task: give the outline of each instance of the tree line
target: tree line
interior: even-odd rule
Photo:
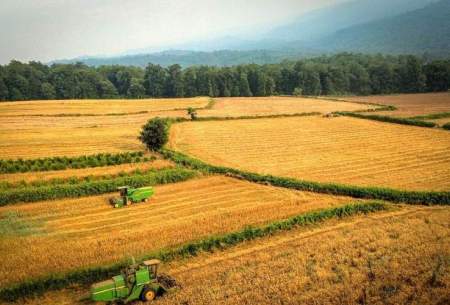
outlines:
[[[354,54],[344,53],[331,56],[325,56],[265,65],[248,64],[229,67],[196,66],[183,69],[177,64],[166,67],[149,63],[146,68],[113,65],[94,68],[81,63],[71,64],[55,64],[50,66],[37,62],[22,63],[18,61],[11,61],[8,65],[0,66],[0,101],[56,99],[84,99],[166,97],[189,97],[200,96],[223,97],[235,96],[239,97],[281,95],[335,95],[354,94],[358,95],[447,91],[450,87],[450,60],[427,61],[422,58],[408,55],[394,56]]]

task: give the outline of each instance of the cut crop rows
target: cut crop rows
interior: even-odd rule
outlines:
[[[305,117],[295,118],[230,121],[191,122],[175,124],[171,127],[170,147],[202,160],[210,164],[229,167],[262,174],[297,178],[303,180],[351,185],[381,187],[410,190],[447,191],[450,187],[450,135],[445,131],[419,128],[344,117],[334,118]]]
[[[0,240],[3,260],[0,275],[2,280],[1,285],[48,273],[48,271],[57,272],[114,262],[133,255],[138,257],[158,249],[197,239],[213,234],[218,234],[240,229],[248,225],[262,224],[317,209],[338,206],[354,200],[347,197],[340,197],[302,192],[260,185],[224,177],[211,177],[155,187],[156,193],[149,203],[133,205],[124,209],[113,209],[107,200],[116,193],[101,196],[17,205],[0,208],[0,215],[5,216],[12,213],[17,216],[15,221],[29,226],[36,234],[3,236]],[[14,273],[9,271],[12,265],[17,267]],[[34,264],[26,264],[31,260]]]

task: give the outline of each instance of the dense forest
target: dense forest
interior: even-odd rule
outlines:
[[[126,66],[103,66],[96,68],[80,64],[56,64],[49,66],[37,62],[23,63],[16,61],[4,66],[0,66],[0,100],[78,99],[165,97],[222,96],[257,96],[280,95],[334,95],[353,94],[357,95],[446,91],[450,88],[450,60],[427,61],[416,56],[391,56],[354,54],[342,53],[342,54],[264,65],[251,64],[228,67],[197,66],[183,69],[177,64],[164,68],[158,65],[149,64],[145,69]]]

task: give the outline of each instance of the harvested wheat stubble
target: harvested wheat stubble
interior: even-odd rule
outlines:
[[[450,283],[450,241],[448,232],[450,213],[449,208],[424,208],[410,207],[386,213],[337,221],[329,221],[325,224],[314,228],[302,228],[247,243],[224,251],[208,254],[162,266],[162,272],[175,276],[182,288],[157,300],[156,304],[293,304],[447,304],[450,297],[449,287]],[[81,304],[80,295],[87,294],[87,288],[76,288],[47,293],[38,299],[24,300],[20,303],[31,305],[44,303]]]
[[[296,178],[311,181],[337,183],[362,186],[373,186],[412,190],[448,191],[450,187],[450,135],[447,131],[426,129],[345,117],[332,118],[312,117],[288,118],[230,121],[191,122],[176,124],[171,127],[170,147],[214,165],[220,165],[257,173]]]
[[[403,117],[410,117],[446,112],[450,112],[450,93],[444,93],[409,94],[392,95],[382,96],[373,96],[361,97],[357,96],[353,97],[343,97],[342,100],[357,102],[376,103],[395,106],[398,110],[381,112],[376,114]]]
[[[6,102],[0,104],[0,116],[49,115],[88,114],[98,114],[102,115],[109,114],[119,114],[134,113],[144,111],[159,111],[181,109],[185,109],[189,107],[194,107],[199,108],[204,107],[209,103],[209,98],[205,97],[198,97],[194,98],[155,99],[118,100],[62,100],[40,101]]]
[[[221,176],[215,176],[181,183],[154,187],[157,194],[146,204],[138,204],[122,209],[113,209],[108,203],[108,198],[117,194],[76,199],[33,203],[0,208],[0,215],[11,213],[19,214],[18,221],[31,224],[36,233],[23,236],[19,235],[2,236],[0,240],[0,254],[2,261],[0,268],[0,285],[46,274],[50,271],[54,273],[103,264],[110,264],[129,255],[141,256],[158,249],[211,235],[233,231],[252,224],[261,224],[282,218],[286,218],[311,210],[346,204],[354,199],[295,191],[260,185]],[[9,266],[23,266],[23,269],[18,268],[12,273]],[[27,264],[32,259],[33,264]]]
[[[185,115],[185,111],[171,111],[165,112],[128,116],[86,117],[62,118],[63,117],[49,118],[29,117],[25,118],[17,117],[0,117],[0,159],[34,158],[54,156],[74,156],[92,154],[103,152],[117,153],[118,152],[143,150],[144,148],[137,138],[140,128],[150,119],[157,116],[166,117],[179,117]]]
[[[56,179],[73,178],[71,177],[81,178],[91,176],[97,176],[116,175],[122,172],[125,173],[130,173],[139,170],[146,171],[152,169],[159,169],[173,167],[173,163],[167,160],[158,159],[150,162],[139,163],[123,164],[110,166],[79,169],[72,169],[41,172],[32,172],[8,174],[0,174],[0,182],[6,182],[15,183],[24,181],[29,183],[31,182],[46,181]]]
[[[197,114],[201,117],[207,117],[211,116],[222,117],[249,116],[278,115],[284,114],[305,113],[317,112],[326,113],[338,111],[351,111],[364,110],[377,108],[371,105],[363,105],[354,103],[329,101],[320,99],[293,97],[256,97],[252,98],[216,98],[215,103],[212,109],[199,110]]]

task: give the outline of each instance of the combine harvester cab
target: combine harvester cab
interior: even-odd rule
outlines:
[[[119,208],[140,202],[147,202],[150,197],[154,195],[154,189],[151,187],[146,187],[134,189],[127,186],[123,186],[118,188],[120,194],[120,198],[110,198],[110,202],[115,208]]]
[[[121,274],[113,277],[112,279],[97,283],[91,286],[91,300],[97,302],[117,302],[128,303],[133,301],[140,300],[145,302],[154,300],[158,296],[160,296],[169,291],[177,287],[176,281],[172,278],[166,275],[162,275],[158,276],[157,270],[160,263],[159,260],[154,259],[146,261],[138,265],[134,264],[123,270]]]

